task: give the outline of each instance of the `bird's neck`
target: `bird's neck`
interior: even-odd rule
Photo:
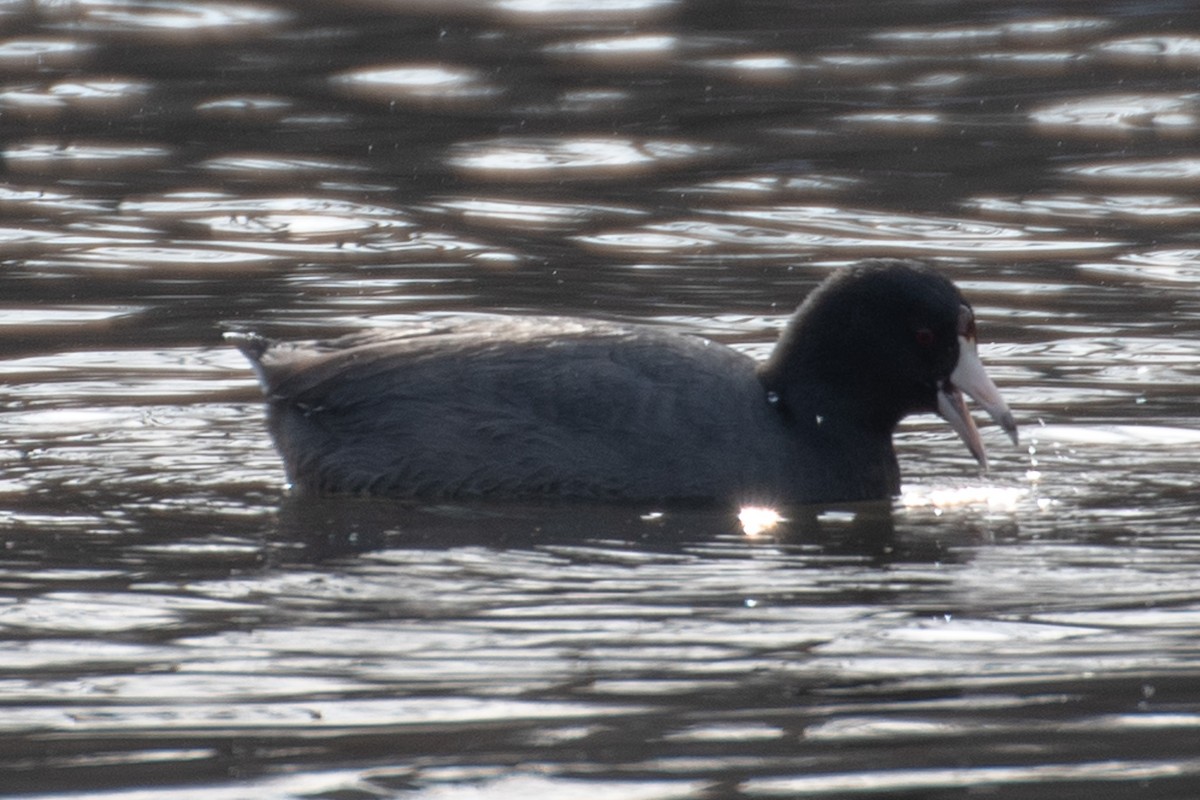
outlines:
[[[759,369],[759,378],[769,396],[775,397],[780,410],[802,424],[831,425],[844,435],[881,441],[890,448],[891,436],[904,415],[896,405],[896,398],[887,396],[887,387],[879,383],[879,376],[852,372],[840,367],[793,357],[786,362],[786,374],[779,362],[768,362]]]
[[[898,494],[900,481],[898,464],[892,442],[892,434],[899,420],[873,417],[869,406],[854,401],[850,395],[818,382],[805,383],[803,391],[790,396],[785,390],[764,382],[768,400],[785,425],[795,433],[792,439],[803,452],[798,455],[803,462],[816,465],[812,480],[817,484],[830,486],[826,496],[842,495],[844,500],[871,499]]]

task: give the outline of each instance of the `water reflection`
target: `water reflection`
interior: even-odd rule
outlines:
[[[105,0],[83,0],[66,5],[48,4],[44,10],[52,27],[70,27],[108,38],[156,43],[197,44],[242,40],[270,33],[292,19],[291,13],[278,8],[246,2],[214,2],[198,3],[184,2],[128,3]]]
[[[8,87],[0,91],[0,108],[10,116],[18,116],[29,122],[45,122],[61,120],[74,113],[102,116],[133,112],[143,103],[150,88],[149,84],[118,78],[98,78],[84,82],[64,82],[45,87]]]
[[[1051,195],[1016,197],[992,197],[972,198],[963,203],[970,208],[976,208],[988,214],[1013,218],[1071,220],[1092,224],[1099,220],[1113,220],[1136,223],[1153,221],[1156,225],[1177,223],[1189,226],[1200,213],[1200,204],[1183,195],[1168,195],[1109,194],[1101,195],[1058,194]]]
[[[816,250],[831,253],[844,248],[848,257],[964,255],[1006,261],[1076,255],[1115,248],[1118,242],[1070,237],[1041,225],[1024,227],[959,218],[941,218],[930,215],[916,216],[834,206],[801,206],[779,205],[759,208],[749,207],[726,212],[711,212],[711,219],[682,219],[651,224],[628,231],[612,231],[577,237],[582,244],[605,254],[644,257],[712,258],[717,254],[733,259],[783,259],[792,261]]]
[[[1071,100],[1038,108],[1031,113],[1031,118],[1038,129],[1050,135],[1065,136],[1085,136],[1100,139],[1121,139],[1136,135],[1193,136],[1198,123],[1200,108],[1200,95],[1189,93],[1181,95],[1114,95]]]
[[[1200,37],[1185,35],[1160,35],[1156,36],[1137,36],[1111,40],[1096,47],[1093,52],[1104,61],[1121,65],[1158,69],[1164,68],[1191,69],[1200,64]]]
[[[698,67],[708,73],[739,81],[769,83],[791,81],[797,78],[802,66],[792,54],[767,52],[743,54],[721,58],[706,58],[696,63]]]
[[[664,0],[356,0],[340,3],[86,2],[6,5],[0,53],[0,122],[5,126],[0,331],[0,728],[3,789],[43,797],[481,796],[689,797],[965,793],[1195,797],[1200,605],[1195,467],[1200,257],[1194,240],[1197,16],[1187,4],[995,5],[762,3],[738,8]],[[217,339],[230,326],[306,338],[462,311],[577,313],[699,331],[761,356],[796,303],[832,268],[865,255],[928,255],[964,288],[980,314],[984,361],[1029,425],[1024,449],[994,448],[992,472],[981,476],[931,416],[906,421],[896,439],[906,483],[899,502],[784,510],[753,536],[731,510],[687,508],[438,507],[291,497],[263,424],[262,400],[242,359]]]
[[[1169,188],[1180,186],[1190,186],[1200,172],[1200,158],[1179,158],[1140,160],[1129,160],[1075,165],[1062,168],[1061,173],[1066,177],[1090,183],[1105,183],[1119,187],[1139,184]]]
[[[76,178],[148,169],[166,164],[173,155],[172,147],[159,144],[116,143],[98,142],[25,141],[10,143],[2,153],[8,169],[15,174],[44,178],[48,176],[71,177]]]
[[[878,565],[901,563],[944,563],[957,558],[939,541],[897,535],[897,524],[891,502],[881,502],[731,511],[673,508],[630,509],[608,506],[587,507],[582,515],[578,504],[559,507],[510,505],[422,507],[381,499],[364,499],[348,503],[339,498],[287,497],[279,511],[277,536],[280,558],[318,563],[359,553],[393,549],[447,551],[469,547],[501,550],[578,548],[597,546],[609,550],[604,559],[639,560],[637,553],[685,553],[696,549],[721,555],[740,559],[744,548],[783,548],[781,557],[790,558],[797,548],[818,560],[856,558]],[[977,487],[970,490],[911,491],[905,498],[905,522],[912,524],[920,518],[911,510],[934,509],[937,515],[954,514],[965,530],[975,527],[979,508],[991,511],[989,539],[1000,529],[1015,530],[1018,511],[1023,514],[1032,505],[1021,500],[1024,490]]]
[[[0,71],[11,74],[27,72],[34,73],[50,68],[65,69],[75,68],[84,66],[96,50],[96,46],[89,42],[84,42],[69,38],[29,38],[8,39],[0,42]]]
[[[410,64],[362,69],[338,76],[332,80],[335,86],[356,97],[388,103],[446,110],[457,107],[475,109],[481,101],[497,100],[502,90],[488,81],[483,71],[462,66],[441,64]]]
[[[447,157],[447,164],[465,174],[482,180],[539,181],[581,179],[620,179],[694,165],[699,160],[714,157],[719,152],[715,145],[680,140],[630,139],[621,137],[552,139],[523,137],[456,143]]]
[[[271,185],[288,184],[304,179],[345,177],[367,172],[369,168],[364,164],[350,160],[313,156],[296,155],[292,156],[263,153],[237,153],[215,157],[202,162],[199,167],[226,181],[236,181]]]
[[[573,232],[602,220],[647,216],[649,212],[638,208],[603,205],[583,205],[533,201],[516,197],[477,197],[467,198],[449,198],[437,201],[437,208],[446,210],[472,224],[511,230],[515,232],[530,231],[545,233]]]
[[[1176,281],[1189,282],[1200,278],[1200,249],[1179,248],[1181,249],[1153,250],[1123,256],[1114,262],[1088,263],[1080,265],[1081,269],[1111,274],[1135,281]]]
[[[682,43],[675,35],[651,34],[639,34],[597,39],[587,39],[551,45],[545,48],[544,52],[551,56],[573,62],[585,67],[598,67],[612,69],[639,69],[671,61]]]
[[[968,52],[981,45],[999,49],[998,45],[1008,45],[1014,50],[1052,45],[1076,44],[1092,40],[1096,35],[1111,29],[1115,23],[1111,20],[1098,17],[1074,16],[1054,16],[1048,13],[1045,17],[1028,19],[1006,20],[989,26],[961,27],[947,25],[930,28],[888,29],[873,34],[872,38],[882,42],[919,50],[929,48],[940,49],[948,45],[956,46],[965,45]]]
[[[602,26],[608,24],[646,23],[667,17],[681,10],[681,0],[574,0],[494,0],[496,9],[503,21],[520,25],[568,27],[575,26]]]
[[[268,125],[280,122],[286,114],[294,110],[297,105],[289,98],[271,95],[235,95],[204,100],[196,105],[197,113],[207,118]]]

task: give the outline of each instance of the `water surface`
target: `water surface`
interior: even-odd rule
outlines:
[[[1194,489],[1200,328],[1200,92],[1200,17],[1190,3],[705,3],[680,0],[205,3],[0,4],[0,254],[0,785],[8,796],[50,798],[591,798],[955,797],[978,792],[1010,797],[1192,798],[1200,792],[1200,502]],[[1022,423],[1021,447],[986,427],[992,470],[985,476],[940,419],[909,419],[897,435],[906,491],[893,503],[786,511],[776,528],[754,532],[731,511],[502,506],[413,508],[380,501],[305,501],[288,495],[248,365],[218,337],[228,327],[306,339],[457,311],[557,313],[632,320],[700,333],[763,357],[795,304],[837,265],[884,254],[932,259],[977,306],[984,360]]]

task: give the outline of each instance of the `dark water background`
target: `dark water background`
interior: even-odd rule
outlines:
[[[0,795],[48,798],[422,798],[570,798],[636,800],[804,797],[1200,798],[1200,500],[1195,490],[1200,362],[1200,13],[1193,2],[772,2],[704,0],[377,0],[281,3],[20,0],[0,7]],[[933,258],[976,303],[985,360],[1024,428],[1020,448],[985,428],[993,469],[983,477],[948,427],[933,417],[910,420],[898,435],[906,494],[889,507],[793,510],[776,530],[751,537],[732,514],[567,507],[405,508],[370,501],[300,502],[287,497],[250,371],[218,337],[229,326],[306,339],[453,310],[576,313],[677,326],[764,355],[790,309],[834,266],[875,254]]]

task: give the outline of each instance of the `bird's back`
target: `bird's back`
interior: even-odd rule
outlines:
[[[247,335],[234,340],[256,364],[269,398],[271,426],[294,485],[313,490],[362,492],[415,497],[592,497],[600,499],[728,499],[747,491],[782,492],[796,457],[757,377],[755,361],[722,345],[649,327],[556,318],[483,318],[445,320],[318,343],[277,346]]]

